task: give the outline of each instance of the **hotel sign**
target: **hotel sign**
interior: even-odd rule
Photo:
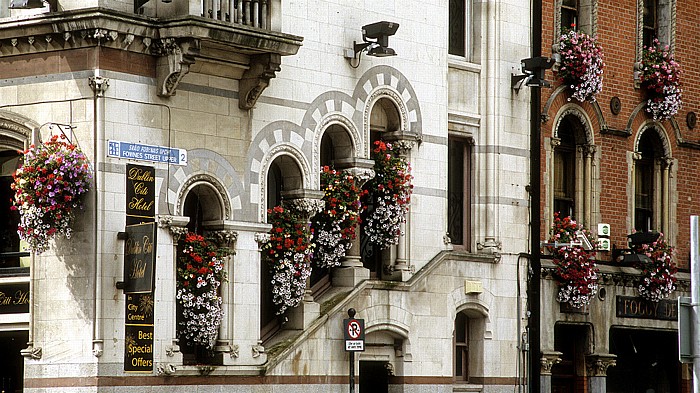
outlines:
[[[141,293],[149,293],[153,291],[155,256],[156,224],[153,222],[126,226],[127,239],[125,241],[124,272],[124,293],[128,294]]]
[[[151,373],[153,369],[154,324],[153,312],[154,310],[154,300],[152,294],[131,295],[129,293],[126,297],[125,351],[124,364],[124,370],[127,372],[140,372]]]
[[[128,164],[126,166],[126,203],[127,225],[136,224],[143,222],[147,222],[154,221],[155,213],[155,172],[154,167]]]
[[[0,285],[0,314],[29,313],[29,282],[25,283],[16,283]]]
[[[150,166],[126,164],[126,232],[124,264],[125,319],[124,372],[152,373],[154,365],[153,358],[154,336],[154,291],[156,248],[155,197],[155,168]],[[137,150],[132,148],[132,152]]]
[[[678,305],[676,301],[666,300],[661,300],[657,302],[652,302],[639,297],[616,296],[616,313],[617,317],[650,319],[676,321],[678,317]]]

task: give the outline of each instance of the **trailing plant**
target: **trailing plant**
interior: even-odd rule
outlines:
[[[572,29],[563,33],[559,40],[559,53],[561,57],[561,64],[556,74],[559,80],[570,87],[573,92],[572,97],[581,102],[586,101],[595,101],[595,96],[602,90],[603,70],[605,66],[602,49],[595,38]]]
[[[224,267],[224,259],[230,254],[227,248],[219,247],[210,239],[206,239],[202,236],[194,233],[187,233],[185,237],[181,242],[182,252],[177,265],[177,299],[183,309],[183,321],[181,321],[180,339],[189,345],[199,345],[207,349],[212,349],[216,340],[223,315],[222,306],[222,299],[219,289],[223,281],[227,279]]]
[[[633,251],[639,254],[645,255],[648,259],[641,258],[636,267],[641,270],[641,276],[637,288],[640,296],[652,302],[657,302],[669,296],[675,289],[677,267],[673,261],[674,249],[663,237],[661,233],[657,240],[651,243],[646,243],[632,246]]]
[[[11,186],[15,193],[13,208],[19,210],[20,216],[18,231],[20,238],[27,242],[30,250],[39,254],[47,250],[49,241],[59,234],[70,239],[72,232],[71,226],[74,218],[74,210],[82,207],[82,196],[89,190],[92,174],[86,157],[76,145],[66,142],[63,136],[53,136],[50,140],[39,145],[32,145],[23,152],[23,164],[13,175],[14,180]]]
[[[405,222],[409,207],[412,190],[412,182],[411,168],[406,159],[400,156],[396,146],[382,141],[375,141],[371,157],[374,161],[375,177],[369,181],[367,186],[368,194],[364,195],[363,205],[367,206],[370,202],[374,202],[374,209],[366,210],[362,218],[364,222],[364,232],[369,238],[369,242],[378,246],[383,249],[398,243],[398,239],[402,234],[400,226]]]
[[[667,45],[662,47],[658,40],[655,39],[653,45],[649,47],[644,46],[642,57],[640,77],[641,87],[645,89],[648,95],[646,111],[650,113],[654,120],[661,120],[668,119],[677,113],[682,104],[682,92],[680,78],[682,74],[682,70],[680,64],[675,61]]]
[[[312,218],[312,222],[314,250],[313,259],[315,265],[324,268],[334,267],[340,265],[340,260],[350,248],[356,236],[356,227],[360,219],[359,215],[361,206],[360,198],[364,191],[358,186],[357,179],[350,173],[333,169],[325,165],[321,170],[321,188],[324,192],[324,209]]]
[[[269,238],[262,246],[262,250],[272,272],[273,303],[278,306],[277,315],[283,314],[289,308],[296,307],[301,301],[306,289],[306,282],[311,273],[311,260],[313,248],[310,225],[294,210],[277,206],[272,209],[268,209],[268,223],[272,225]]]
[[[557,297],[557,301],[570,304],[573,308],[580,308],[588,304],[597,291],[598,270],[595,261],[595,250],[585,250],[579,239],[579,235],[584,236],[591,244],[595,244],[595,240],[588,231],[569,216],[560,219],[559,213],[555,213],[553,223],[551,227],[549,242],[554,244],[547,246],[547,250],[552,254],[555,267],[554,276],[559,285],[559,291]]]

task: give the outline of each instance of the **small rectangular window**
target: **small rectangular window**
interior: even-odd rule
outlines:
[[[574,30],[578,28],[578,0],[563,0],[561,10],[561,22],[562,30],[574,29]]]
[[[454,337],[455,349],[455,353],[454,366],[455,364],[454,376],[457,381],[469,381],[469,319],[462,312],[456,315],[455,324]]]
[[[650,47],[653,45],[653,40],[658,37],[658,0],[644,0],[643,13],[643,45]]]
[[[449,0],[449,54],[464,57],[467,55],[466,50],[467,28],[466,24],[467,20],[467,4],[465,0]]]

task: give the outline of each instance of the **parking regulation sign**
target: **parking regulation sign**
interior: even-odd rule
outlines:
[[[351,352],[364,351],[364,341],[365,337],[364,326],[364,319],[359,319],[352,318],[343,320],[345,344],[345,351]]]

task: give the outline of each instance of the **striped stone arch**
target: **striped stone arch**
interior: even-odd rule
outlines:
[[[400,116],[400,131],[415,134],[420,141],[422,137],[422,117],[418,98],[412,86],[406,77],[397,70],[391,67],[382,65],[371,68],[365,72],[358,82],[353,93],[356,111],[353,117],[354,124],[361,124],[365,141],[370,141],[369,129],[371,110],[374,104],[381,98],[389,99],[395,104]],[[364,146],[362,153],[364,159],[369,155],[369,146]]]
[[[673,157],[672,150],[668,133],[661,123],[650,119],[648,119],[640,126],[635,136],[634,143],[634,150],[635,152],[639,151],[639,143],[643,134],[646,132],[656,132],[660,139],[662,144],[664,153],[664,157]]]
[[[312,164],[311,168],[320,168],[320,148],[322,136],[327,128],[334,124],[342,126],[347,132],[352,145],[353,152],[356,157],[365,150],[364,140],[356,125],[352,119],[356,111],[355,102],[350,96],[341,92],[334,91],[324,93],[318,97],[311,103],[311,107],[307,111],[302,121],[302,127],[308,132],[312,132],[314,136],[313,147],[313,153],[311,157]]]
[[[248,158],[250,165],[248,184],[250,184],[250,197],[249,202],[252,207],[252,211],[257,211],[257,219],[261,222],[265,220],[266,196],[266,184],[267,172],[274,159],[282,155],[286,155],[292,158],[298,166],[302,180],[303,188],[310,189],[316,189],[320,186],[318,176],[313,176],[309,159],[312,155],[314,139],[314,132],[287,121],[279,121],[268,124],[260,131],[252,143]]]
[[[222,215],[224,220],[239,219],[244,216],[243,211],[244,189],[242,181],[231,164],[222,156],[212,151],[203,149],[188,150],[188,166],[171,166],[170,171],[160,188],[158,214],[169,214],[182,215],[182,206],[188,191],[197,184],[205,183],[217,191],[222,207]]]
[[[594,145],[594,133],[592,127],[592,121],[584,110],[578,105],[574,103],[568,103],[561,107],[555,117],[553,124],[552,135],[558,138],[558,132],[560,124],[566,116],[571,115],[577,118],[580,122],[585,132],[586,144],[590,145]]]
[[[32,137],[32,131],[40,126],[38,123],[25,117],[6,110],[0,110],[0,150],[8,149],[19,150],[25,150],[28,146]]]

